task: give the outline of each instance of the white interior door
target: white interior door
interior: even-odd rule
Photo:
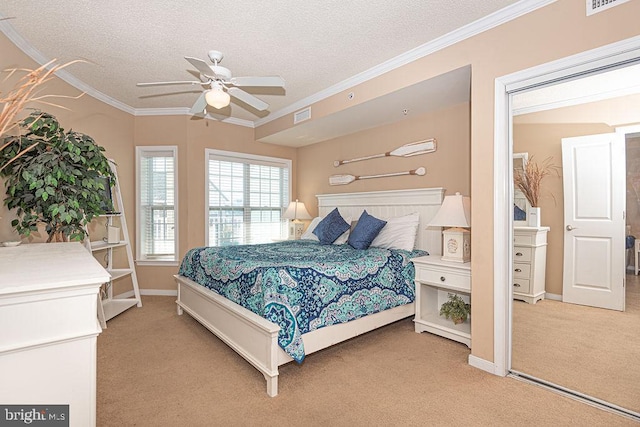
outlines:
[[[564,255],[563,278],[563,302],[592,306],[624,311],[625,251],[625,142],[623,134],[612,133],[562,139],[562,151],[564,202]]]

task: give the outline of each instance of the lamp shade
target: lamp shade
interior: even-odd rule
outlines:
[[[439,227],[459,227],[463,228],[467,227],[471,227],[470,204],[470,197],[466,196],[462,196],[458,191],[455,195],[450,195],[445,197],[441,206],[434,218],[429,222],[428,226]]]
[[[312,219],[306,208],[303,202],[299,202],[296,198],[296,200],[291,202],[287,208],[283,216],[284,219],[300,220],[301,219]]]
[[[205,99],[207,104],[217,109],[223,108],[229,105],[230,101],[230,95],[224,91],[220,86],[212,88],[205,93]]]

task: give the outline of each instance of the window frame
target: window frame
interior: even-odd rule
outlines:
[[[258,164],[262,163],[268,165],[284,167],[289,171],[288,186],[289,200],[292,196],[292,160],[290,159],[267,156],[206,148],[205,151],[205,164],[204,189],[205,193],[204,202],[204,206],[205,242],[205,246],[210,246],[209,235],[209,160],[213,159],[218,160],[234,162],[238,162]],[[282,210],[283,214],[287,206],[283,206]]]
[[[136,146],[136,165],[135,169],[136,189],[136,259],[135,261],[137,265],[151,265],[174,266],[179,264],[178,254],[179,242],[179,221],[178,206],[179,202],[178,193],[178,147],[174,145],[168,146]],[[174,186],[173,190],[174,200],[173,208],[174,212],[174,250],[173,259],[145,259],[142,253],[142,235],[143,225],[141,195],[141,162],[144,157],[152,157],[144,154],[149,153],[158,153],[161,152],[170,152],[174,162]]]

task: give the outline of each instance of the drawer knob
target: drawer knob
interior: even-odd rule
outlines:
[[[512,286],[516,287],[520,287],[522,286],[518,283],[514,283],[514,285]]]
[[[447,279],[443,276],[440,277],[441,282],[445,282],[446,280]]]
[[[516,268],[515,271],[516,272],[520,272],[523,271],[519,268]]]
[[[514,255],[518,256],[522,256],[524,255],[520,252],[518,252]]]

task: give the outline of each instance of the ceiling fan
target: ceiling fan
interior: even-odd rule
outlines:
[[[260,111],[264,111],[269,107],[267,103],[239,88],[242,87],[284,87],[285,83],[283,78],[279,76],[248,77],[233,77],[230,70],[219,65],[223,57],[222,53],[212,49],[207,55],[214,64],[210,65],[201,59],[190,57],[184,58],[195,67],[200,74],[200,81],[174,81],[138,83],[139,87],[181,84],[200,85],[204,89],[190,110],[190,114],[199,114],[206,113],[206,107],[210,106],[217,109],[221,109],[229,105],[231,96]]]

